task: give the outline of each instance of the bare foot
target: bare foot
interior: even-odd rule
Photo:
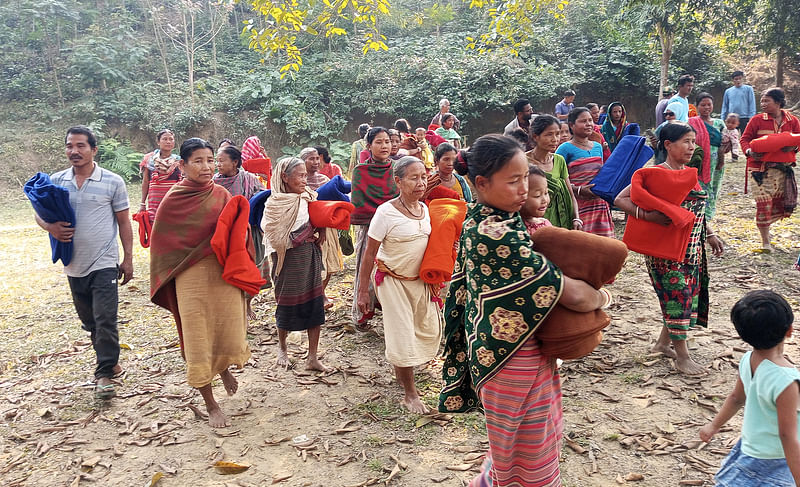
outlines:
[[[707,373],[706,369],[692,360],[690,357],[686,357],[684,358],[676,358],[675,362],[677,370],[682,373],[688,375],[702,375]]]
[[[222,381],[225,389],[229,396],[233,396],[237,392],[238,388],[238,381],[231,373],[228,369],[225,369],[220,375]]]
[[[287,369],[290,367],[291,363],[285,350],[279,350],[276,363],[278,367],[283,367],[281,368]]]
[[[667,357],[674,359],[678,357],[676,353],[669,344],[656,343],[651,350],[651,352],[660,353]]]
[[[209,425],[213,428],[222,428],[230,426],[228,419],[223,413],[218,406],[211,408],[207,407],[208,417],[208,421]]]
[[[332,299],[331,299],[326,296],[324,296],[324,309],[328,309],[332,308],[334,304]]]
[[[309,358],[306,363],[306,370],[314,370],[327,373],[331,371],[332,369],[324,365],[316,358]]]
[[[420,414],[428,414],[431,410],[421,401],[419,397],[411,397],[405,396],[401,403],[406,409],[413,413]]]

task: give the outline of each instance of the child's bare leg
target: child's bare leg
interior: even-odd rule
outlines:
[[[290,364],[288,356],[287,339],[289,332],[281,328],[278,328],[279,350],[277,360],[277,364],[279,367],[288,368]]]
[[[653,347],[651,351],[661,353],[665,356],[672,358],[677,358],[675,351],[671,347],[671,341],[669,337],[669,330],[666,326],[662,326],[661,332],[658,339],[656,343]]]
[[[198,388],[204,400],[209,417],[208,420],[210,426],[214,428],[221,428],[230,426],[228,420],[215,400],[213,395],[211,383],[199,388]]]
[[[430,408],[421,401],[415,382],[413,367],[402,367],[394,366],[395,372],[397,380],[404,389],[404,397],[401,404],[412,413],[421,414],[426,414],[430,412]]]
[[[761,248],[765,250],[771,250],[771,244],[770,229],[769,225],[764,227],[757,227],[760,234],[761,240]]]
[[[327,372],[331,370],[321,363],[318,358],[318,347],[321,329],[321,325],[307,330],[309,343],[308,358],[307,360],[306,369],[313,370],[317,370],[323,372]]]
[[[247,297],[247,315],[248,321],[252,321],[256,319],[256,315],[251,305],[252,301],[255,297],[248,294]]]
[[[324,308],[327,309],[331,308],[333,305],[333,303],[332,299],[327,296],[326,292],[327,286],[329,282],[331,277],[331,273],[328,273],[323,281],[323,292],[324,304]]]
[[[672,343],[675,349],[676,355],[676,367],[679,372],[688,375],[700,375],[706,373],[706,369],[692,360],[689,356],[688,346],[686,340],[674,340],[673,338]]]

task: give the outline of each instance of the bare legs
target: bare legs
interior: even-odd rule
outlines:
[[[662,327],[661,333],[652,351],[661,353],[668,357],[675,359],[675,364],[678,371],[687,375],[700,375],[706,372],[705,368],[693,361],[689,356],[688,346],[686,340],[670,339],[668,327]]]
[[[318,357],[318,348],[321,329],[320,325],[307,330],[309,343],[308,353],[308,357],[306,361],[306,369],[324,372],[330,371],[330,369],[321,363]],[[290,331],[278,328],[279,348],[277,363],[278,367],[288,368],[291,364],[288,355],[287,338]]]
[[[421,400],[415,383],[413,367],[401,367],[395,366],[394,369],[397,380],[404,389],[404,397],[401,404],[411,412],[419,414],[428,414],[430,410]]]
[[[770,225],[765,227],[757,227],[760,234],[761,240],[761,248],[764,250],[771,250]]]
[[[331,308],[333,305],[333,299],[329,298],[326,293],[327,286],[329,282],[331,277],[331,273],[328,273],[323,281],[323,292],[324,304],[324,308],[327,309]]]
[[[209,425],[214,428],[221,428],[230,426],[228,419],[222,411],[219,405],[214,398],[211,383],[199,388],[198,389],[202,396],[205,403],[209,418],[208,419]],[[238,382],[228,369],[226,369],[220,373],[223,384],[227,393],[232,396],[238,389]]]

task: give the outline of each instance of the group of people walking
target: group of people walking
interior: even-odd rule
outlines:
[[[563,425],[557,357],[543,353],[536,332],[558,306],[576,313],[593,313],[611,304],[610,292],[564,272],[537,250],[535,234],[548,226],[615,239],[612,205],[625,213],[632,234],[635,225],[656,225],[668,242],[641,234],[636,237],[655,250],[682,238],[681,255],[646,253],[647,271],[661,306],[664,325],[653,350],[674,359],[678,372],[697,376],[706,370],[689,356],[686,340],[693,326],[707,326],[709,311],[707,246],[716,257],[725,251],[712,225],[727,152],[733,149],[736,127],[712,118],[713,98],[703,93],[696,97],[697,115],[690,118],[681,99],[663,104],[667,120],[654,130],[656,164],[638,171],[611,202],[595,193],[593,181],[625,136],[638,137],[621,103],[610,103],[603,121],[598,107],[573,107],[574,92],[567,92],[553,114],[532,115],[530,103],[520,99],[505,135],[487,134],[460,150],[459,123],[445,98],[429,127],[413,130],[403,118],[392,128],[361,126],[349,167],[355,254],[352,314],[353,330],[369,330],[381,309],[386,357],[403,392],[402,404],[412,413],[429,413],[415,385],[414,369],[444,353],[439,410],[456,413],[479,409],[485,412],[490,448],[480,474],[470,485],[561,485],[558,457]],[[186,364],[188,383],[202,394],[212,427],[223,427],[229,423],[213,397],[211,381],[218,374],[228,395],[239,387],[229,367],[242,367],[251,356],[246,337],[249,300],[270,284],[275,292],[279,343],[277,365],[289,366],[286,338],[290,331],[308,331],[307,368],[325,373],[331,370],[319,360],[318,345],[329,301],[324,292],[331,275],[344,269],[338,231],[312,224],[309,210],[318,198],[317,190],[344,174],[322,147],[304,149],[295,157],[285,157],[255,175],[242,168],[243,153],[229,141],[217,150],[205,140],[190,137],[174,156],[175,134],[164,130],[157,135],[158,148],[142,161],[142,208],[149,221],[151,301],[173,312]],[[76,226],[36,219],[58,242],[74,242],[76,259],[66,268],[79,317],[91,335],[98,357],[96,394],[104,400],[113,396],[119,349],[116,327],[116,275],[126,282],[132,277],[132,232],[123,180],[93,162],[98,143],[89,129],[75,126],[67,131],[66,146],[71,168],[52,176],[53,183],[66,187],[77,214]],[[784,132],[800,134],[800,121],[786,110],[783,91],[774,87],[761,95],[762,112],[752,117],[741,135],[741,151],[747,158],[764,248],[769,248],[769,224],[791,214],[792,163],[772,160],[773,152],[756,152],[750,144],[763,135]],[[777,355],[793,319],[778,295],[743,298],[733,321],[744,340],[753,345],[752,371],[764,359],[786,368]],[[469,203],[452,247],[454,266],[449,282],[432,285],[421,277],[421,259],[439,225],[429,209],[442,200]],[[783,447],[786,455],[779,474],[800,479],[800,452],[781,430],[770,431],[770,449],[760,451],[748,435],[725,468],[731,471],[744,460]],[[718,418],[700,434],[709,439],[743,402],[757,401],[763,377],[743,377]],[[776,312],[774,339],[764,342],[748,331]],[[778,405],[798,409],[798,390],[783,380],[775,391],[794,391]],[[652,208],[642,203],[657,194],[672,194],[671,204]],[[253,227],[250,206],[261,194],[266,199]],[[104,194],[92,209],[79,194]],[[124,257],[118,265],[116,233],[123,242]],[[787,144],[775,152],[794,155],[798,148]],[[562,140],[563,123],[569,128],[569,140]],[[679,233],[677,218],[687,223]]]

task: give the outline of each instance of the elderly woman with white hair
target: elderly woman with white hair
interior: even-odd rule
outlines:
[[[277,306],[276,314],[279,342],[278,366],[289,367],[290,363],[287,351],[287,337],[289,332],[306,330],[308,334],[309,347],[306,368],[312,370],[329,371],[319,360],[317,355],[321,326],[325,322],[324,300],[322,280],[323,265],[321,247],[325,234],[324,229],[316,229],[311,224],[307,203],[316,200],[316,192],[307,187],[307,170],[303,159],[288,156],[278,161],[272,172],[271,185],[272,193],[266,203],[262,223],[266,251],[272,260],[272,275]]]
[[[443,124],[442,116],[450,112],[450,103],[448,99],[444,98],[439,101],[440,111],[432,119],[430,123],[431,125],[435,125],[442,126]],[[460,121],[454,114],[450,114],[454,117],[454,123],[453,128],[457,131],[460,127]]]
[[[370,312],[369,280],[374,279],[375,292],[382,307],[387,361],[394,366],[396,378],[404,390],[403,405],[413,413],[424,414],[430,411],[420,398],[414,379],[414,367],[427,363],[436,357],[441,339],[441,314],[437,304],[433,299],[436,291],[420,279],[419,270],[431,231],[431,222],[427,207],[420,200],[426,190],[427,174],[424,164],[416,157],[406,156],[393,163],[393,175],[400,194],[379,206],[369,226],[367,243],[361,263],[357,300],[357,305],[362,313]]]
[[[323,257],[323,287],[324,305],[325,309],[332,308],[334,300],[325,294],[325,290],[330,280],[331,275],[342,270],[344,265],[343,261],[343,257],[338,239],[338,231],[332,228],[320,229],[326,233],[325,238],[321,248]],[[321,173],[322,160],[321,156],[315,148],[311,147],[307,147],[301,150],[299,156],[305,163],[307,174],[307,187],[315,191],[330,180],[327,176]]]

